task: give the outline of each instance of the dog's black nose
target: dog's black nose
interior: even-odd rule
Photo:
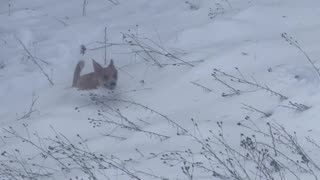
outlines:
[[[112,86],[116,86],[116,82],[111,82],[110,85]]]

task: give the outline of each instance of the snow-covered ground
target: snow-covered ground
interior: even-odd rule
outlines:
[[[218,134],[221,130],[216,122],[223,122],[224,137],[229,144],[243,152],[240,147],[241,133],[260,135],[236,124],[239,122],[246,123],[245,117],[252,119],[249,126],[269,132],[267,122],[278,124],[286,128],[296,141],[300,143],[305,152],[293,152],[289,157],[300,162],[295,155],[302,156],[308,152],[308,162],[301,162],[303,167],[311,167],[305,170],[291,162],[281,168],[286,179],[294,179],[287,167],[302,179],[314,179],[320,172],[317,165],[320,161],[318,150],[315,143],[307,143],[306,136],[320,142],[319,114],[320,110],[319,75],[306,56],[318,67],[320,36],[320,3],[316,0],[136,0],[88,0],[84,10],[82,0],[0,0],[0,125],[3,129],[0,147],[1,153],[0,179],[23,179],[22,174],[29,171],[28,178],[32,179],[46,170],[51,174],[37,179],[86,179],[96,177],[100,179],[177,179],[220,179],[231,173],[214,159],[210,167],[225,176],[212,176],[213,172],[197,166],[189,177],[182,170],[184,159],[168,158],[167,163],[175,166],[166,165],[161,159],[162,154],[173,152],[178,153],[190,149],[195,153],[187,156],[189,166],[194,161],[211,162],[199,153],[204,145],[196,141],[194,137],[203,138],[210,134],[208,129]],[[68,170],[60,171],[62,164],[49,157],[38,157],[42,150],[29,143],[22,142],[14,132],[46,149],[53,142],[44,138],[54,138],[57,134],[74,144],[82,142],[81,146],[89,152],[103,154],[138,177],[133,177],[118,168],[113,167],[109,170],[88,167],[74,162]],[[76,63],[81,59],[85,60],[86,65],[83,73],[92,71],[91,58],[104,65],[104,48],[98,48],[104,45],[105,28],[107,28],[107,43],[120,43],[107,48],[107,59],[113,59],[119,71],[118,86],[113,92],[103,89],[88,91],[80,91],[71,87],[73,73]],[[142,45],[153,48],[158,52],[150,52],[151,57],[143,53],[144,48],[130,46],[128,34],[137,39]],[[255,174],[256,167],[248,165],[251,179],[269,179],[264,176]],[[238,95],[223,97],[223,93],[227,94],[234,93],[225,83],[241,91]],[[283,32],[298,42],[291,44],[282,37]],[[223,72],[241,78],[240,82],[218,72]],[[82,43],[87,49],[84,55],[80,54],[80,47]],[[221,142],[212,148],[218,152],[222,149]],[[14,176],[10,176],[10,168],[19,169]],[[285,148],[279,146],[279,151],[288,152]],[[242,170],[242,179],[249,179]],[[216,69],[218,80],[212,75]],[[67,159],[62,162],[72,161],[72,155]],[[156,65],[154,57],[163,67]],[[284,95],[285,99],[279,98],[279,94]],[[300,104],[295,107],[290,102]],[[158,53],[170,53],[165,56]],[[55,85],[50,85],[49,78]],[[40,166],[32,166],[32,162]],[[90,158],[85,160],[90,164]],[[312,107],[304,110],[305,106]],[[275,170],[271,174],[279,173]],[[236,175],[230,177],[237,179]],[[250,82],[244,83],[243,79]]]

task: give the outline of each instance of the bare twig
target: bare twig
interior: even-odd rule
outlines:
[[[123,123],[119,123],[111,120],[106,119],[100,120],[98,120],[90,118],[88,119],[92,122],[101,122],[106,123],[112,125],[116,125],[118,127],[126,129],[133,131],[144,133],[150,136],[151,137],[157,137],[161,140],[165,140],[171,137],[164,135],[149,131],[144,130],[138,127],[134,127],[127,125]],[[108,136],[110,136],[109,134]]]
[[[80,45],[80,53],[83,57],[84,55],[85,54],[87,49],[85,45],[81,44],[83,45]]]
[[[9,0],[8,3],[8,16],[11,16],[11,9],[12,3],[11,5],[11,0]]]
[[[114,5],[119,5],[121,3],[117,0],[107,0]]]
[[[104,53],[104,62],[106,66],[107,62],[107,27],[105,27],[104,32],[104,40],[105,44]]]
[[[290,101],[289,100],[289,105],[280,105],[278,106],[294,110],[298,112],[302,112],[307,110],[311,108],[311,106],[308,106],[303,104]]]
[[[229,80],[232,82],[233,82],[245,84],[261,89],[265,90],[265,91],[269,92],[274,95],[278,96],[280,99],[281,100],[286,100],[289,98],[271,89],[266,85],[262,85],[258,83],[254,78],[253,81],[251,81],[245,78],[244,77],[238,68],[234,68],[236,69],[239,74],[240,72],[240,77],[239,77],[229,74],[217,69],[214,69],[214,72],[212,76],[215,77],[215,79],[226,85],[235,92],[236,92],[240,91],[233,88],[229,85],[225,83],[225,82],[221,80],[216,78],[217,77],[217,74],[224,76],[231,79]]]
[[[34,94],[33,93],[32,100],[31,104],[29,108],[29,109],[24,115],[17,119],[18,120],[26,119],[30,117],[36,110],[34,107],[36,103],[39,98],[39,97]]]
[[[58,18],[54,18],[64,26],[65,26],[65,27],[69,25],[64,21]]]
[[[264,112],[252,106],[242,103],[244,107],[244,109],[248,109],[246,110],[257,112],[263,115],[263,118],[266,118],[272,116],[272,113],[268,112]]]
[[[133,47],[138,48],[140,48],[138,50],[134,49],[133,52],[134,53],[142,58],[148,60],[141,54],[143,53],[151,60],[157,65],[160,67],[164,67],[162,65],[159,61],[154,55],[155,54],[163,56],[169,59],[179,61],[189,66],[193,67],[194,65],[186,61],[185,61],[171,53],[166,49],[154,41],[148,38],[142,38],[135,35],[131,33],[121,33],[123,34],[123,38],[127,44]]]
[[[196,86],[201,88],[205,91],[208,92],[212,92],[213,90],[203,85],[198,83],[198,82],[193,81],[189,82]]]
[[[53,81],[51,79],[47,73],[46,73],[42,67],[38,62],[37,60],[31,53],[20,39],[16,37],[16,38],[21,45],[25,51],[30,57],[33,63],[40,69],[43,74],[47,79],[51,85],[54,85]]]
[[[82,16],[86,16],[86,7],[88,3],[88,0],[83,0],[83,5],[82,12]]]
[[[298,42],[299,41],[295,40],[292,36],[290,36],[286,33],[282,33],[281,35],[285,40],[286,41],[291,45],[295,47],[305,56],[309,63],[310,63],[317,74],[319,79],[320,77],[320,71],[318,67],[316,67],[315,63],[313,61],[310,57],[306,52],[306,51],[302,49],[302,48]]]
[[[175,127],[183,134],[187,132],[187,130],[171,119],[167,116],[149,107],[139,103],[132,101],[125,100],[121,99],[117,99],[111,98],[107,100],[112,101],[114,101],[127,103],[141,107],[154,113],[162,117]],[[180,134],[179,131],[178,134]]]
[[[216,68],[213,73],[210,75],[213,76],[215,79],[216,80],[228,88],[233,92],[231,93],[227,93],[229,94],[223,93],[222,96],[225,97],[236,95],[240,95],[241,91],[237,89],[236,89],[221,79],[219,78],[217,73]]]

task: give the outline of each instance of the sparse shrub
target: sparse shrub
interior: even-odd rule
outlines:
[[[189,179],[195,178],[194,173],[203,176],[214,177],[220,179],[251,180],[250,179],[268,180],[275,179],[285,179],[292,176],[299,180],[301,172],[311,175],[314,179],[318,179],[317,173],[320,171],[318,164],[314,161],[315,157],[311,157],[301,145],[295,133],[291,134],[282,126],[275,122],[266,124],[266,126],[262,127],[257,126],[248,116],[242,121],[237,124],[247,133],[240,133],[240,147],[236,146],[228,142],[228,139],[225,133],[226,131],[223,127],[223,122],[217,122],[218,130],[215,132],[209,129],[209,135],[204,136],[197,124],[193,119],[195,134],[188,133],[189,137],[199,144],[201,150],[198,152],[188,149],[184,151],[174,151],[157,154],[156,157],[159,157],[163,162],[171,167],[177,166],[181,166],[182,173],[186,175]],[[312,140],[308,140],[318,148],[320,146]]]
[[[77,135],[79,141],[72,142],[65,136],[62,134],[57,132],[53,129],[55,135],[53,138],[49,137],[42,137],[35,133],[31,136],[28,131],[29,136],[25,137],[17,132],[14,128],[11,127],[4,130],[5,134],[4,139],[16,139],[22,141],[26,147],[33,149],[33,153],[28,155],[23,153],[23,150],[19,149],[5,151],[1,152],[2,158],[0,156],[0,172],[2,180],[13,180],[11,179],[19,180],[26,179],[31,180],[44,179],[44,177],[51,177],[56,173],[62,173],[67,174],[74,171],[81,175],[86,175],[91,180],[98,180],[101,176],[109,179],[110,174],[114,171],[118,171],[122,172],[122,175],[130,179],[141,180],[136,174],[135,171],[130,169],[123,160],[113,155],[91,152],[84,139],[79,135]],[[56,167],[49,167],[48,164],[56,164]],[[27,125],[24,125],[27,131]],[[36,163],[41,161],[41,164]]]

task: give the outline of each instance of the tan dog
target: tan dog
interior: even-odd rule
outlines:
[[[99,87],[104,87],[111,90],[115,89],[115,88],[117,84],[117,70],[114,65],[113,60],[111,60],[108,66],[104,68],[94,60],[92,60],[93,64],[94,72],[88,73],[89,74],[80,75],[81,72],[85,64],[85,62],[80,60],[75,69],[74,74],[72,87],[76,87],[82,90],[86,90],[95,89]]]

